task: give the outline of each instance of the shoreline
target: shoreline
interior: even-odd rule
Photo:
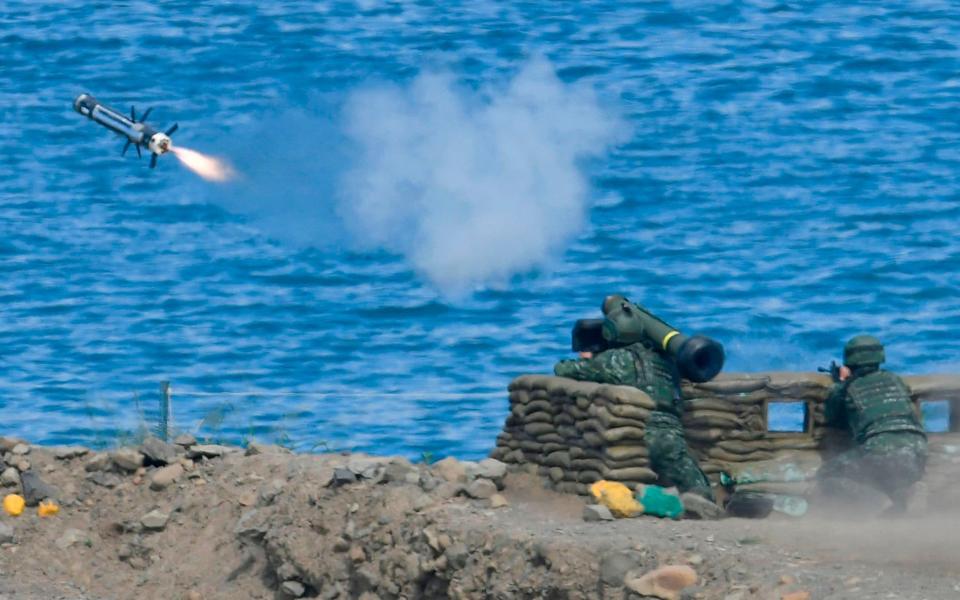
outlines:
[[[246,449],[225,446],[169,444],[150,439],[141,446],[97,453],[86,448],[33,446],[18,440],[0,439],[4,459],[18,465],[4,469],[4,494],[22,490],[10,482],[9,468],[35,473],[57,495],[60,513],[40,518],[31,506],[20,517],[0,516],[5,542],[0,549],[0,593],[17,598],[124,599],[132,597],[198,600],[249,598],[398,598],[641,598],[629,584],[663,566],[689,566],[699,579],[675,598],[735,600],[782,598],[830,598],[895,597],[956,598],[960,572],[952,562],[960,543],[945,535],[941,516],[888,522],[870,521],[766,520],[674,521],[645,517],[604,522],[583,521],[584,498],[546,490],[534,474],[491,460],[467,463],[448,458],[431,465],[414,464],[402,458],[352,454],[297,455],[279,447],[253,443]],[[883,546],[898,538],[899,550]]]

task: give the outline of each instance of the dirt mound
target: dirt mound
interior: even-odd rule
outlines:
[[[31,506],[20,516],[0,518],[0,598],[93,600],[122,599],[365,598],[638,598],[627,585],[662,565],[690,565],[700,578],[682,597],[712,599],[780,598],[786,592],[810,590],[814,598],[911,597],[921,584],[924,598],[955,598],[959,574],[948,562],[911,562],[900,554],[889,561],[870,552],[850,559],[850,548],[835,545],[829,536],[816,537],[800,522],[618,520],[613,522],[584,522],[584,499],[543,490],[535,477],[521,472],[508,473],[499,462],[462,463],[449,459],[428,467],[397,458],[356,455],[293,455],[281,448],[252,445],[249,449],[203,446],[184,438],[178,446],[151,440],[143,447],[98,454],[81,448],[40,448],[3,440],[6,492],[24,493],[30,505],[54,496],[62,507],[57,515],[41,518]],[[956,554],[960,544],[940,535],[936,551]],[[874,542],[882,530],[871,524]]]

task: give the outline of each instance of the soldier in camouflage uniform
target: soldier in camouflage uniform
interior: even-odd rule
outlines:
[[[608,384],[633,386],[645,392],[657,404],[646,425],[644,440],[650,455],[651,466],[661,479],[670,480],[682,493],[688,491],[713,501],[714,497],[708,479],[688,450],[680,417],[682,407],[679,390],[680,377],[674,360],[651,345],[635,343],[627,346],[605,350],[596,354],[582,352],[580,360],[563,360],[555,365],[554,371],[557,376]]]
[[[862,335],[851,339],[844,348],[844,365],[835,377],[836,383],[827,400],[825,409],[828,426],[849,429],[857,447],[826,462],[818,473],[821,488],[825,493],[835,496],[855,496],[857,484],[865,484],[885,492],[893,502],[893,513],[905,510],[913,485],[924,476],[927,454],[927,438],[919,420],[907,386],[896,374],[878,368],[885,359],[882,343],[874,337]]]

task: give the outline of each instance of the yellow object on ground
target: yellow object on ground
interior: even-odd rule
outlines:
[[[45,501],[40,503],[37,510],[38,516],[45,517],[55,515],[59,512],[59,506],[55,502],[49,501]]]
[[[593,483],[590,487],[591,493],[598,502],[608,508],[615,517],[632,517],[644,513],[644,506],[634,498],[633,494],[629,488],[621,483],[604,480]]]
[[[25,502],[22,496],[15,494],[8,494],[3,501],[3,508],[6,513],[12,516],[19,516],[23,511],[25,506]]]

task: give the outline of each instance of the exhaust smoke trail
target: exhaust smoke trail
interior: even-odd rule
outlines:
[[[220,182],[226,182],[234,178],[236,174],[232,167],[224,161],[188,148],[171,146],[169,151],[186,167],[207,181]]]
[[[475,88],[463,85],[452,71],[426,69],[412,79],[399,82],[367,82],[339,97],[324,97],[312,108],[290,109],[258,119],[259,127],[224,133],[230,138],[210,141],[234,152],[230,159],[243,174],[242,185],[222,185],[205,190],[213,202],[247,216],[274,239],[301,246],[387,252],[401,256],[426,284],[450,298],[506,285],[513,276],[548,268],[586,227],[592,192],[587,161],[602,160],[610,149],[630,137],[617,106],[602,100],[588,83],[561,81],[550,61],[536,56],[506,76],[497,76]]]

